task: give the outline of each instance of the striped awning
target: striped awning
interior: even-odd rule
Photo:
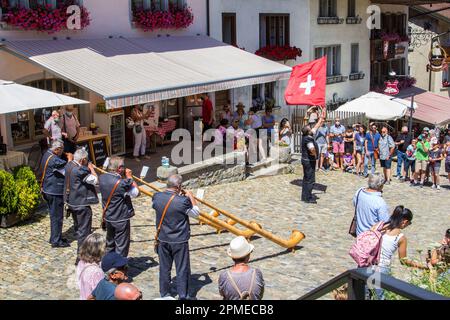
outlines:
[[[0,48],[20,57],[29,60],[55,75],[102,96],[105,100],[108,108],[116,108],[181,97],[207,92],[211,92],[286,79],[290,76],[291,68],[280,63],[274,62],[205,36],[171,37],[152,38],[125,38],[91,39],[10,41]]]

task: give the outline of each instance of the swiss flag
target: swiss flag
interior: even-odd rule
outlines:
[[[326,56],[308,63],[298,65],[293,68],[289,82],[285,92],[285,99],[288,105],[304,105],[325,106],[326,80],[326,74],[327,60]]]

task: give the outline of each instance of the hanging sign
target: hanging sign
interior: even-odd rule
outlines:
[[[437,40],[435,43],[434,41],[433,47],[430,52],[429,55],[429,63],[427,66],[427,71],[435,72],[439,72],[443,70],[447,70],[448,69],[448,65],[446,61],[448,57],[447,53]]]
[[[395,81],[387,81],[385,82],[386,86],[384,93],[390,95],[397,95],[400,91],[398,87],[399,81],[397,80],[393,80]]]

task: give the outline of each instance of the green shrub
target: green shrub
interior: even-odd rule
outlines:
[[[0,215],[4,215],[16,212],[17,208],[18,198],[18,191],[14,179],[13,175],[3,170],[0,170]]]
[[[29,167],[23,166],[15,169],[14,174],[16,182],[16,186],[18,191],[18,196],[17,213],[22,220],[26,219],[36,208],[38,206],[40,199],[40,186],[33,171]]]
[[[25,181],[31,191],[39,196],[40,192],[40,186],[34,173],[31,169],[31,168],[26,166],[23,166],[15,168],[14,173],[14,177],[16,181],[16,183],[20,181]]]

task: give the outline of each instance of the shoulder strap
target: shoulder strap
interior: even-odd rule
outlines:
[[[66,176],[68,180],[67,179],[66,193],[68,196],[70,189],[70,177],[72,172],[75,167],[76,166],[72,166],[72,167],[69,171],[67,176],[66,174]]]
[[[227,272],[228,277],[230,280],[232,285],[239,295],[239,297],[242,297],[242,293],[238,287],[231,274],[229,270]]]
[[[256,269],[254,269],[252,275],[252,277],[249,289],[249,296],[251,300],[251,295],[253,288],[256,276]]]
[[[372,143],[373,148],[375,149],[374,136],[373,137],[372,133],[369,133]]]
[[[162,226],[162,224],[168,209],[175,196],[175,194],[173,194],[166,205],[163,211],[159,225],[155,236],[155,241],[158,241],[159,234]]]
[[[42,191],[43,184],[46,174],[46,172],[50,159],[54,157],[54,155],[50,155],[46,161],[43,171],[41,178],[40,185]]]
[[[112,197],[114,193],[121,181],[120,177],[115,184],[107,200],[105,207],[103,209],[102,217],[102,221],[105,221],[105,217],[107,209],[111,201]]]
[[[363,189],[362,187],[358,192],[356,197],[355,210],[355,218],[357,214],[357,207],[359,200],[359,196],[361,192]]]
[[[66,120],[65,113],[63,113],[63,132],[67,133],[66,126]]]

